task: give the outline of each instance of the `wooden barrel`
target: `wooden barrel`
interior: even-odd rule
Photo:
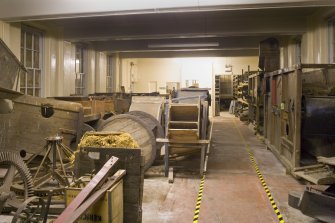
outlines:
[[[130,134],[133,138],[138,143],[141,150],[141,154],[144,158],[144,170],[147,170],[151,166],[155,159],[156,155],[156,138],[151,126],[145,122],[142,118],[129,114],[122,114],[111,117],[101,123],[98,127],[98,131],[106,131],[125,132]]]
[[[139,118],[146,123],[146,124],[152,131],[156,139],[157,138],[164,138],[165,135],[164,132],[163,128],[157,119],[153,116],[152,115],[142,111],[131,111],[127,113],[126,113],[137,117]],[[156,158],[159,158],[161,149],[164,144],[165,143],[157,143],[156,141]]]

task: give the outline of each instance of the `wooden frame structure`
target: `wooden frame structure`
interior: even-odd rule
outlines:
[[[198,98],[198,103],[173,103],[170,100],[166,107],[166,125],[165,138],[157,138],[156,141],[159,142],[164,143],[165,150],[164,159],[164,168],[166,178],[169,174],[169,159],[171,152],[177,153],[186,148],[188,149],[199,150],[199,148],[201,152],[200,163],[200,173],[201,177],[204,173],[206,150],[207,146],[210,144],[210,140],[207,140],[208,112],[208,102],[201,100],[201,97],[189,97],[184,99]]]
[[[303,69],[335,69],[335,64],[301,64],[291,68],[282,69],[269,73],[265,73],[264,77],[266,82],[264,98],[264,131],[265,143],[282,162],[289,171],[291,171],[300,166],[301,156],[301,132],[303,84],[302,80],[304,73]]]

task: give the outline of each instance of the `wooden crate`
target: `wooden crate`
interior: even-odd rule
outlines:
[[[126,169],[126,174],[123,179],[124,191],[123,195],[124,207],[124,222],[129,223],[138,223],[142,222],[142,203],[143,195],[144,173],[144,158],[141,154],[141,150],[136,148],[137,149],[112,148],[90,147],[81,148],[81,152],[77,156],[75,166],[76,171],[83,172],[79,169],[86,168],[87,161],[81,168],[80,164],[83,163],[85,154],[92,158],[95,165],[96,171],[99,171],[105,162],[112,156],[118,157],[119,159],[118,163],[115,166],[115,170],[112,174],[119,169]]]
[[[81,217],[78,223],[94,223],[98,222],[105,223],[123,223],[123,182],[122,178],[118,183],[108,190],[102,199],[100,200],[83,215]],[[74,198],[79,194],[82,189],[80,188],[66,188],[66,205],[69,205]]]

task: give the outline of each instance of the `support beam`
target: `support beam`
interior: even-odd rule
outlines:
[[[143,13],[162,13],[166,12],[191,11],[216,10],[256,9],[265,8],[277,8],[323,6],[334,6],[334,1],[330,0],[270,0],[266,1],[262,0],[237,0],[232,2],[231,0],[177,0],[173,1],[159,0],[148,0],[144,1],[128,0],[119,1],[113,0],[56,0],[32,0],[28,1],[24,0],[14,0],[10,1],[0,1],[0,19],[8,21],[17,21],[38,19],[70,18],[103,15],[113,15]]]

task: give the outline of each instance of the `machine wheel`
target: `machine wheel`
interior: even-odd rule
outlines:
[[[33,183],[32,176],[27,166],[21,158],[21,157],[14,153],[10,152],[0,152],[0,166],[2,170],[6,171],[5,175],[1,183],[0,190],[0,192],[3,192],[10,193],[13,182],[16,174],[18,174],[20,178],[21,184],[22,185],[24,189],[24,193],[23,195],[25,200],[34,195],[33,187]]]

